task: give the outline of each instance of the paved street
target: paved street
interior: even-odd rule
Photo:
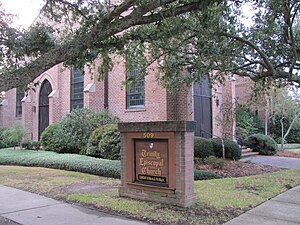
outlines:
[[[299,169],[300,169],[300,159],[298,158],[279,157],[277,156],[252,156],[254,157],[249,157],[241,159],[240,161],[250,161],[257,164],[269,165],[280,168]]]

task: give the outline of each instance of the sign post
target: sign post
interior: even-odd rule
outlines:
[[[119,129],[121,133],[121,186],[119,190],[120,196],[129,197],[137,199],[159,202],[185,207],[189,207],[195,202],[194,185],[194,156],[193,152],[194,142],[194,135],[195,123],[192,121],[164,121],[160,122],[119,123]]]

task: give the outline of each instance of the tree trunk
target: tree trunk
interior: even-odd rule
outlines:
[[[280,120],[281,126],[281,149],[279,150],[283,151],[284,144],[285,140],[284,131],[284,126],[283,121],[284,117],[283,116]]]
[[[281,119],[282,133],[281,149],[282,151],[283,149],[283,145],[286,138],[290,132],[294,124],[300,116],[300,112],[297,114],[296,114],[291,123],[289,126],[289,127],[286,133],[283,135],[283,118]]]
[[[222,147],[222,151],[223,159],[225,159],[225,149],[224,140],[225,139],[221,138]]]

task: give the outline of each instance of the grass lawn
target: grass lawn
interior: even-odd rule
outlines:
[[[299,151],[300,147],[300,144],[296,143],[292,143],[294,144],[284,144],[284,150],[289,151],[289,150],[298,149]],[[281,144],[278,144],[278,148],[280,149],[281,148]]]
[[[285,151],[296,153],[300,154],[300,148],[296,149],[286,149]]]
[[[54,198],[92,206],[109,212],[120,213],[129,217],[144,220],[152,221],[157,223],[161,222],[167,224],[220,224],[265,201],[290,188],[300,184],[300,170],[282,170],[278,172],[254,176],[202,181],[195,181],[195,191],[197,198],[197,202],[193,207],[186,209],[155,203],[140,201],[119,197],[117,187],[120,183],[120,179],[107,178],[75,172],[35,167],[5,166],[0,166],[0,184],[14,187],[42,194]]]

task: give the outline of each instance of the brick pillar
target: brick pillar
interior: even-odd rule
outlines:
[[[53,90],[49,95],[49,125],[59,121],[60,119],[60,111],[61,113],[59,99],[59,94],[58,90]]]
[[[196,200],[194,192],[194,139],[195,121],[162,121],[160,122],[121,123],[118,126],[121,133],[121,186],[119,189],[119,195],[124,197],[164,203],[184,207],[190,207]]]
[[[33,108],[30,95],[26,95],[22,100],[22,123],[25,129],[25,139],[28,140],[33,140]]]

